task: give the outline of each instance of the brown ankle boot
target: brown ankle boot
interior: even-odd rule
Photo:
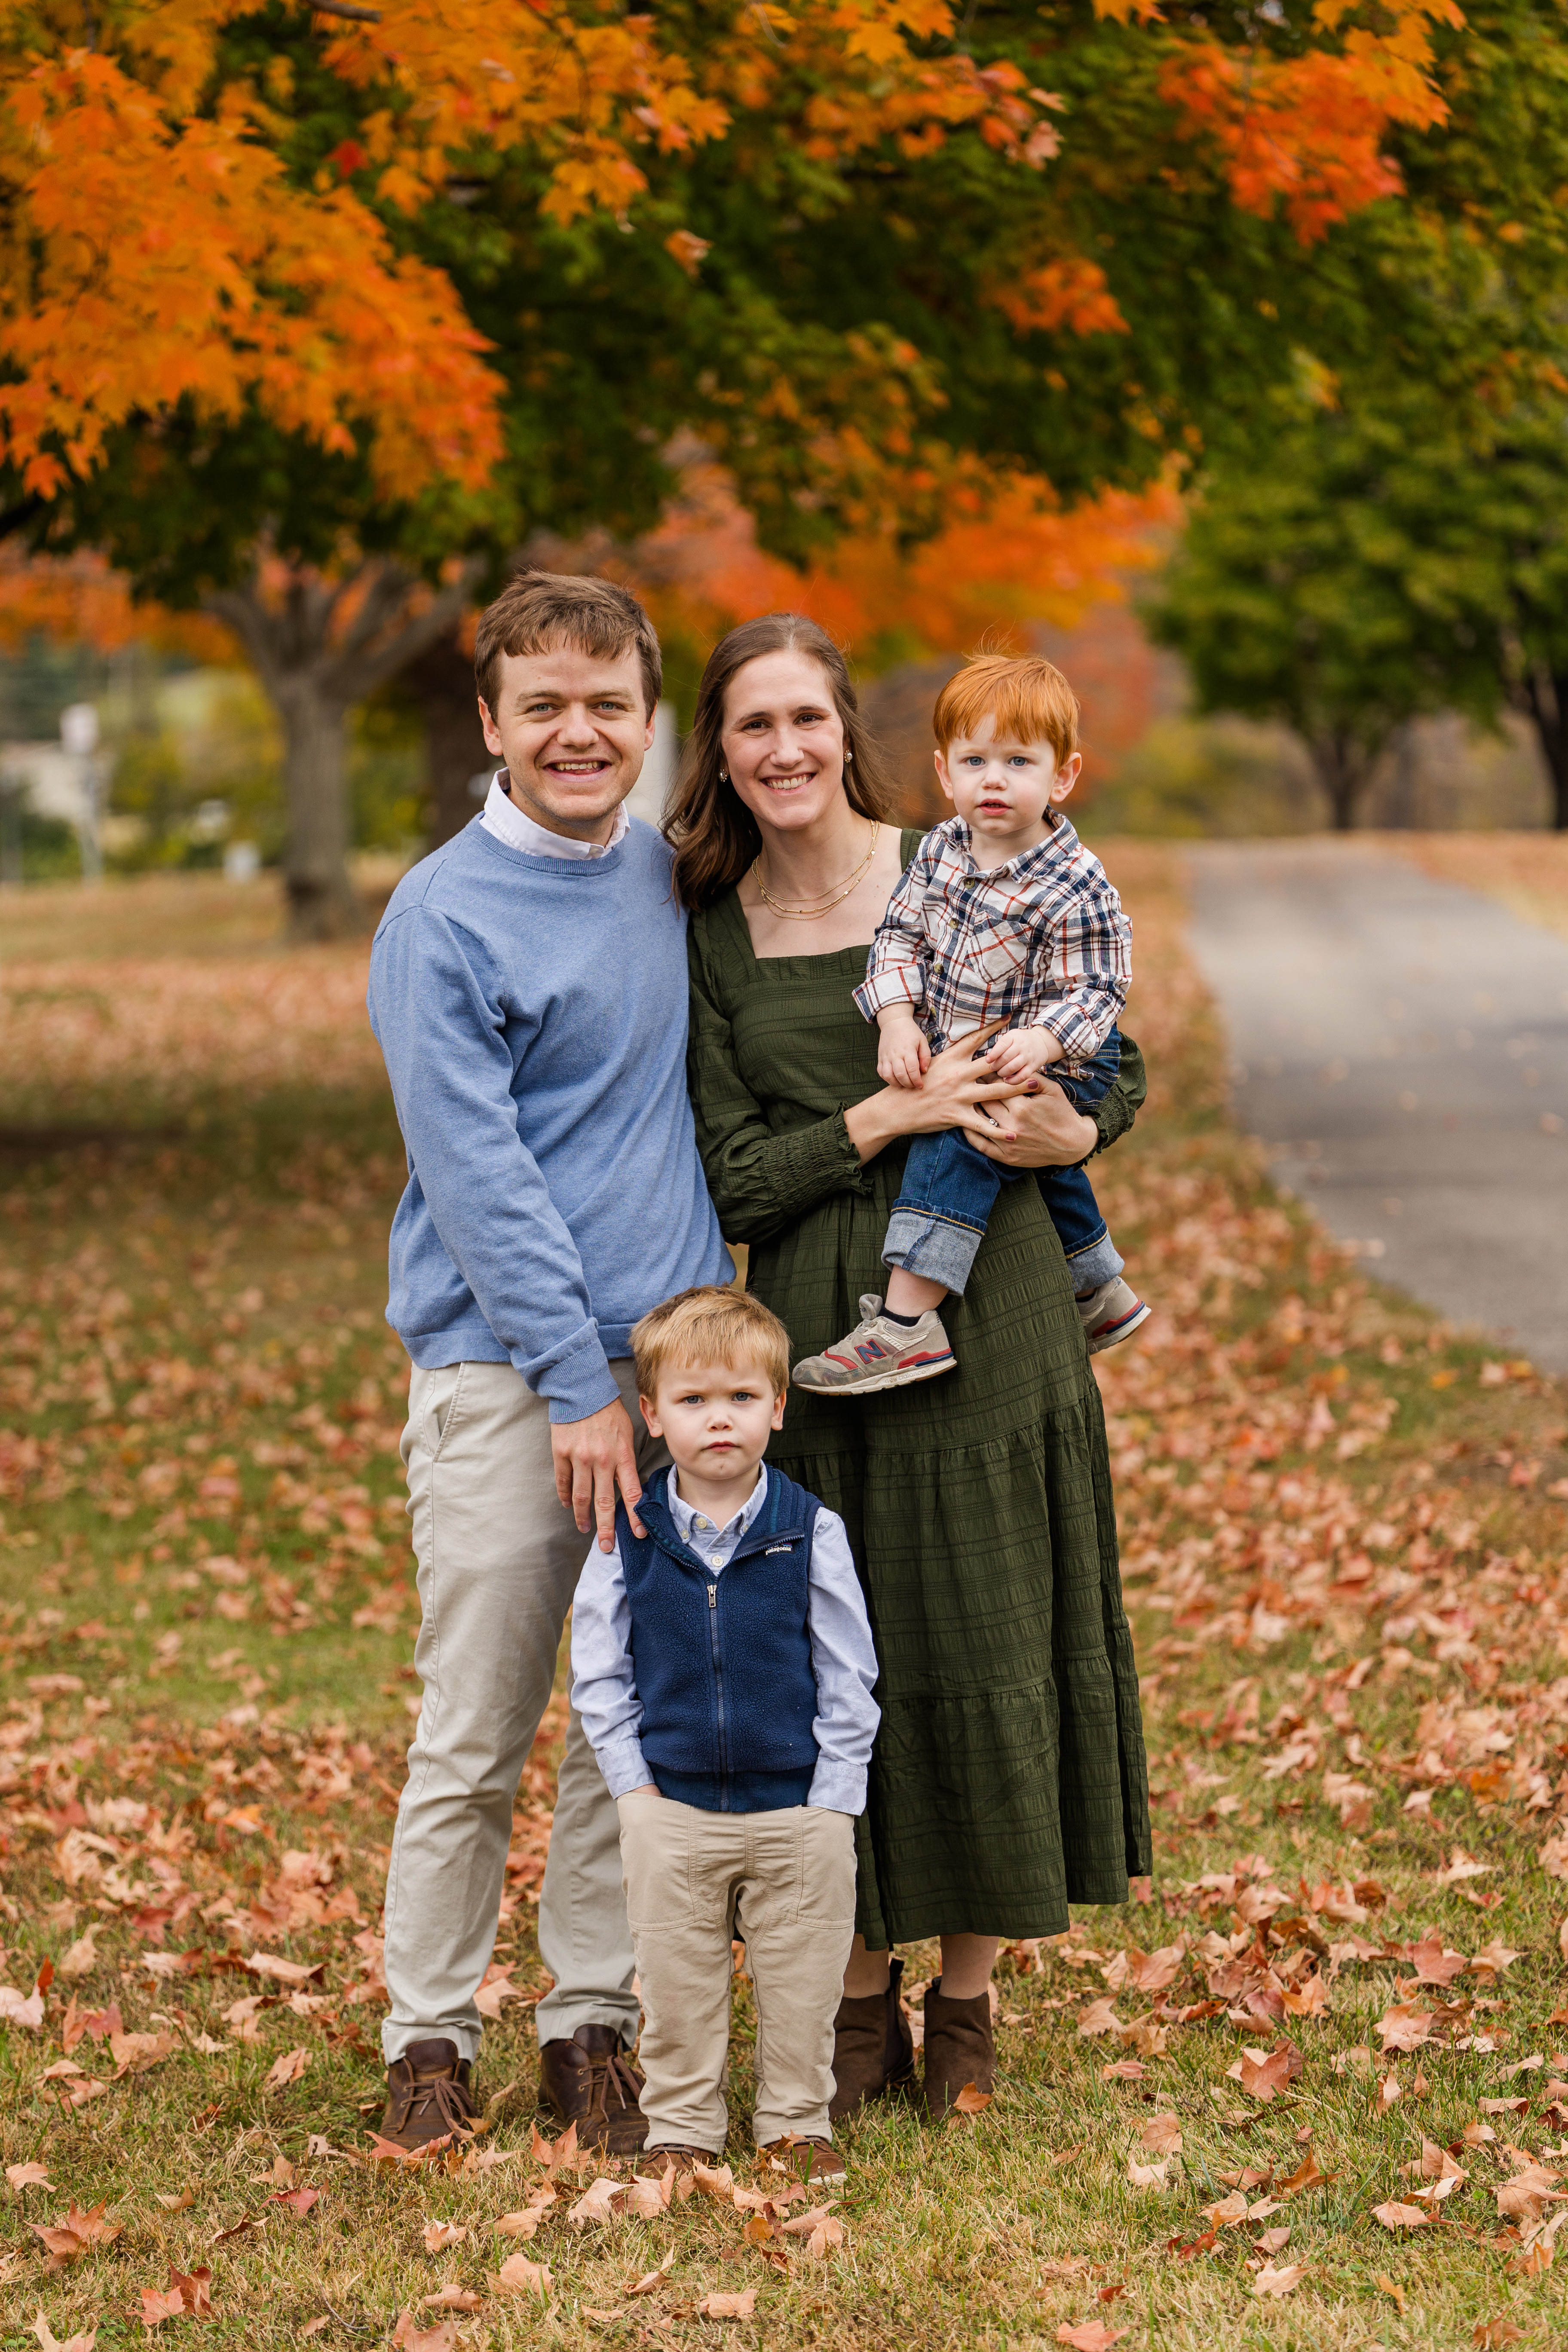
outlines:
[[[554,2039],[542,2046],[538,2103],[559,2125],[576,2123],[578,2146],[614,2155],[634,2155],[644,2147],[647,2126],[638,2105],[644,2078],[624,2053],[618,2033],[613,2027],[584,2023],[570,2039]]]
[[[954,2000],[942,1993],[940,1978],[928,1987],[924,1999],[924,2098],[928,2116],[938,2122],[946,2116],[961,2091],[970,2084],[984,2094],[994,2091],[995,2059],[988,1990],[969,2000]]]
[[[840,2123],[869,2101],[888,2091],[911,2083],[914,2073],[912,2036],[898,1996],[903,1964],[900,1958],[892,1958],[886,1993],[841,2000],[836,2016],[834,2061],[835,2090],[827,2109],[832,2123]]]
[[[381,2137],[409,2151],[450,2136],[462,2139],[469,2138],[479,2110],[469,2088],[470,2064],[459,2059],[456,2044],[443,2038],[433,2038],[411,2044],[388,2069],[388,2101],[381,2126]]]

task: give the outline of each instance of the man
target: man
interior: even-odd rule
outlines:
[[[405,1459],[422,1616],[416,1656],[425,1692],[392,1848],[385,1910],[387,2138],[414,2148],[478,2115],[470,2077],[482,2028],[474,1998],[493,1947],[515,1791],[552,1686],[560,1638],[591,1527],[612,1548],[616,1484],[634,1518],[644,1476],[667,1458],[637,1415],[629,1330],[648,1308],[683,1287],[732,1277],[700,1171],[684,1077],[687,987],[683,917],[671,900],[666,844],[623,808],[652,741],[662,673],[653,626],[634,597],[604,581],[527,572],[516,577],[478,625],[476,671],[486,743],[501,761],[481,816],[402,880],[373,946],[369,1003],[409,1157],[409,1181],[393,1223],[389,1316],[413,1359]],[[539,1911],[539,1945],[554,1988],[538,2008],[541,2105],[611,2154],[641,2147],[640,2079],[623,2055],[638,2025],[614,1805],[575,1712],[572,1713]]]

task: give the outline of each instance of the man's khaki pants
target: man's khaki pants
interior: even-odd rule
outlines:
[[[638,2059],[647,2079],[640,2104],[647,2124],[647,2144],[722,2150],[728,2130],[723,2084],[730,2024],[732,1937],[744,1937],[757,2015],[754,2139],[764,2147],[788,2134],[828,2139],[835,2021],[854,1931],[856,1891],[853,1822],[847,1814],[804,1806],[751,1813],[708,1812],[670,1801],[649,1788],[619,1800],[621,1861],[645,2016]]]
[[[412,1373],[408,1421],[403,1439],[422,1615],[415,1658],[425,1689],[393,1842],[386,1894],[384,1968],[392,2010],[382,2034],[389,2064],[415,2041],[444,2036],[468,2059],[477,2055],[483,2025],[473,1998],[493,1950],[516,1789],[552,1687],[563,1626],[590,1544],[555,1495],[547,1401],[531,1393],[510,1363],[470,1362]],[[622,1888],[616,1809],[574,1709],[571,1715],[537,1922],[542,1958],[555,1985],[536,2011],[540,2042],[569,2037],[585,2021],[613,2026],[629,2045],[638,2031],[633,1955]],[[645,1480],[669,1457],[642,1423],[630,1360],[612,1365],[637,1436],[637,1468]]]

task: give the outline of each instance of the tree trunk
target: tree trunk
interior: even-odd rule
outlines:
[[[239,636],[284,726],[287,751],[285,784],[291,827],[285,867],[289,936],[298,940],[323,940],[360,928],[362,914],[348,871],[351,828],[346,784],[345,723],[349,712],[455,628],[480,567],[468,562],[437,592],[396,562],[375,558],[334,582],[301,566],[289,573],[280,597],[263,583],[262,563],[240,587],[210,593],[203,604]]]
[[[426,728],[427,792],[432,848],[451,838],[479,811],[483,795],[470,789],[478,777],[487,780],[499,764],[487,750],[479,719],[472,659],[453,633],[437,642],[408,667],[404,682],[419,705]]]
[[[1342,733],[1313,737],[1310,747],[1320,781],[1330,802],[1333,829],[1341,833],[1354,829],[1360,801],[1370,780],[1375,755],[1372,749]]]
[[[1554,830],[1568,831],[1568,672],[1557,673],[1538,666],[1528,672],[1523,685],[1526,707],[1534,726],[1550,780],[1552,807],[1552,824]]]
[[[300,941],[318,941],[343,936],[357,928],[360,910],[347,866],[351,830],[346,779],[346,707],[323,691],[313,669],[303,669],[279,682],[274,694],[286,733],[285,787],[289,824],[283,874],[289,937]]]

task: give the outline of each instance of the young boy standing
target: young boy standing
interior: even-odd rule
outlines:
[[[863,1810],[879,1709],[871,1695],[879,1668],[843,1521],[762,1459],[771,1432],[782,1426],[789,1370],[787,1335],[774,1315],[745,1293],[708,1286],[682,1293],[642,1318],[631,1334],[641,1412],[676,1466],[649,1483],[638,1506],[644,1537],[617,1511],[614,1551],[591,1550],[573,1603],[573,1700],[618,1809],[624,1880],[645,2016],[640,2048],[648,2169],[720,2152],[728,2128],[723,2095],[734,1936],[744,1937],[757,2010],[755,2141],[767,2151],[801,2147],[813,2178],[842,2175],[828,2123],[835,2024],[856,1916],[853,1821]]]
[[[1105,872],[1060,811],[1079,773],[1077,699],[1064,677],[1046,659],[979,656],[947,683],[933,712],[936,772],[957,814],[926,835],[889,904],[854,1001],[879,1027],[879,1075],[889,1084],[919,1089],[934,1052],[973,1036],[997,1075],[1030,1093],[1047,1073],[1082,1111],[1099,1101],[1117,1077],[1121,1044],[1115,1024],[1129,992],[1131,927]],[[837,1345],[794,1368],[795,1385],[826,1394],[854,1396],[930,1379],[956,1362],[938,1310],[949,1291],[963,1293],[1001,1183],[1018,1175],[976,1150],[959,1129],[914,1138],[886,1237],[887,1297],[862,1300],[862,1322]],[[1152,1311],[1129,1286],[1085,1169],[1038,1169],[1036,1181],[1062,1244],[1091,1354],[1129,1338]]]

